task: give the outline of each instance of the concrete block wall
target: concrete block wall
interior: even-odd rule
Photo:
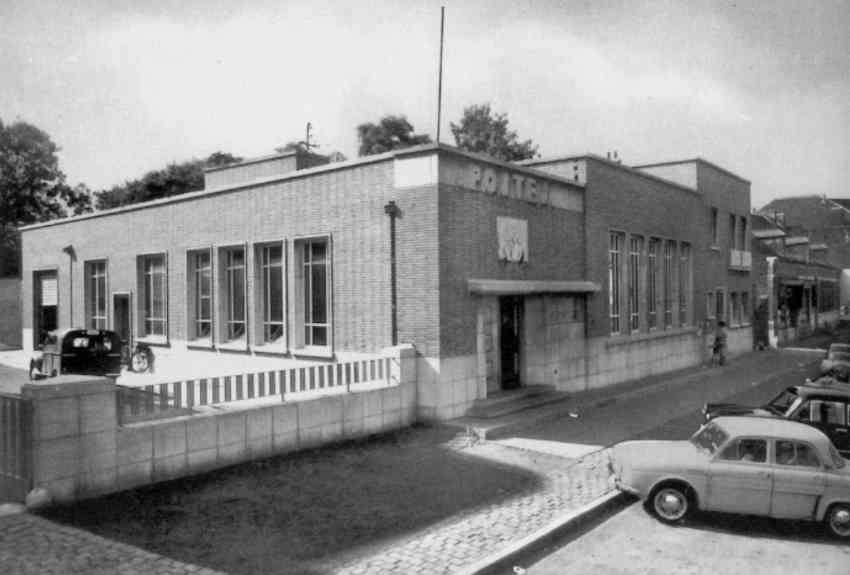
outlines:
[[[587,389],[603,387],[656,374],[664,373],[700,364],[705,358],[704,339],[695,329],[682,329],[636,338],[611,339],[607,338],[591,338],[588,343],[588,356]]]
[[[47,489],[55,502],[70,502],[121,490],[192,475],[235,464],[408,426],[416,420],[416,357],[412,346],[398,346],[393,360],[391,378],[399,385],[296,402],[238,408],[232,404],[225,412],[207,412],[165,420],[119,425],[116,409],[115,385],[109,379],[66,376],[25,385],[21,394],[33,403],[33,486]]]
[[[20,278],[0,278],[0,319],[0,349],[6,348],[20,348],[22,344],[21,323],[22,306],[21,301],[21,290],[22,284]]]

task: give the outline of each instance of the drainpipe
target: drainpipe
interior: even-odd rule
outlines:
[[[775,332],[775,315],[776,311],[775,290],[775,267],[776,257],[767,257],[767,283],[768,305],[768,343],[770,347],[775,348],[778,346],[778,339]]]
[[[73,311],[73,303],[74,299],[73,294],[73,262],[77,259],[73,245],[67,245],[61,250],[69,256],[69,299],[69,328],[74,328]],[[57,313],[57,330],[59,327],[59,317]]]
[[[384,207],[384,212],[389,216],[390,222],[390,271],[391,305],[391,345],[394,346],[398,345],[397,309],[396,248],[396,218],[402,214],[395,201],[389,201]]]

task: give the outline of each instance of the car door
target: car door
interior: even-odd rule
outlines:
[[[778,439],[773,442],[773,485],[770,516],[778,518],[803,519],[813,519],[817,503],[824,492],[826,481],[823,465],[814,447],[808,443],[783,439]]]
[[[730,441],[715,457],[708,466],[708,495],[705,506],[707,510],[759,515],[766,515],[770,513],[772,484],[773,480],[772,468],[767,459],[767,439],[752,437],[744,437]]]

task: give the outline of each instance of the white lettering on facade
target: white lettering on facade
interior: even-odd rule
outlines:
[[[497,171],[495,167],[472,164],[467,170],[461,180],[466,187],[491,195],[495,195],[525,201],[537,205],[551,205],[549,182],[543,180],[539,181],[527,175],[503,171]]]

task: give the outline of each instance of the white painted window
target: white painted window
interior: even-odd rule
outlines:
[[[91,261],[85,263],[85,275],[86,327],[94,329],[107,329],[107,266],[106,261]]]

